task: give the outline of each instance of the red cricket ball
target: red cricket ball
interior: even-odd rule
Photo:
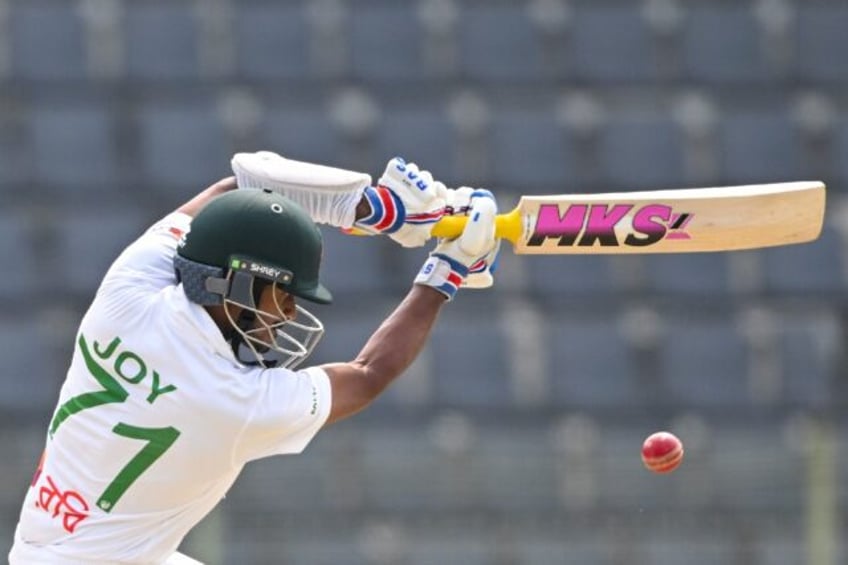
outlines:
[[[684,451],[682,443],[674,434],[664,431],[660,431],[651,435],[643,442],[642,449],[642,460],[645,466],[650,470],[657,473],[668,473],[674,470],[679,466],[683,459]]]

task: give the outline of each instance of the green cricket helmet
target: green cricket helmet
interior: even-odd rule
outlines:
[[[302,208],[282,195],[266,190],[243,188],[217,196],[203,208],[192,221],[190,230],[179,244],[174,260],[176,274],[189,300],[201,305],[233,304],[241,310],[235,319],[228,308],[224,309],[233,327],[224,333],[238,359],[245,364],[260,364],[266,367],[294,367],[309,355],[323,334],[323,326],[316,317],[298,305],[296,318],[288,319],[274,294],[276,313],[260,312],[257,305],[263,289],[271,284],[296,297],[323,304],[331,303],[332,295],[318,280],[323,245],[320,230]]]

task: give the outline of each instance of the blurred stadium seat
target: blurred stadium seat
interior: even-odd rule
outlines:
[[[653,565],[678,565],[683,562],[689,565],[712,565],[720,563],[732,563],[735,555],[733,546],[727,543],[726,539],[719,538],[709,541],[696,541],[691,539],[681,540],[670,540],[665,536],[659,539],[649,539],[646,544],[646,556],[647,562]]]
[[[617,319],[607,314],[589,318],[572,316],[566,311],[549,311],[547,317],[547,329],[545,333],[549,340],[544,349],[548,354],[552,388],[551,401],[560,406],[585,409],[618,408],[630,408],[643,405],[651,400],[653,383],[645,382],[645,376],[640,374],[632,348],[620,331]]]
[[[839,178],[837,182],[830,184],[829,190],[844,193],[848,190],[848,160],[842,156],[848,155],[848,118],[843,117],[836,125],[836,132],[834,137],[833,152],[834,166]]]
[[[584,565],[607,565],[614,557],[614,551],[607,540],[594,542],[583,539],[565,538],[558,536],[525,535],[517,538],[514,547],[517,563],[524,565],[546,565],[554,563],[572,563]]]
[[[442,313],[438,332],[432,333],[429,348],[432,352],[432,367],[436,399],[439,404],[446,407],[477,408],[509,408],[513,403],[512,382],[509,372],[509,355],[506,338],[501,326],[497,310],[464,309],[460,308],[447,309]]]
[[[85,29],[73,2],[17,1],[9,3],[10,9],[8,29],[10,34],[13,76],[25,79],[42,80],[79,80],[87,77]]]
[[[156,0],[141,2],[125,2],[125,13],[126,62],[128,74],[132,78],[142,80],[173,80],[186,81],[200,76],[199,39],[192,3],[186,2],[177,3]]]
[[[468,500],[456,496],[462,489],[470,487],[470,475],[462,483],[453,471],[443,467],[439,452],[426,436],[426,429],[410,430],[400,427],[387,427],[379,430],[371,429],[361,437],[360,493],[366,506],[374,510],[387,510],[392,509],[405,511],[416,510],[420,511],[456,508],[465,505]]]
[[[843,82],[848,81],[848,61],[842,57],[834,57],[834,54],[848,52],[848,37],[844,32],[848,23],[848,7],[839,2],[797,2],[798,72],[801,78],[812,81]]]
[[[520,3],[494,3],[489,5],[464,6],[460,13],[459,28],[457,32],[459,39],[463,74],[473,80],[477,80],[510,83],[533,81],[558,75],[562,70],[546,66],[546,56],[541,39],[529,18],[525,6]]]
[[[737,331],[731,317],[695,318],[685,313],[665,316],[665,328],[661,339],[662,385],[662,396],[680,408],[693,407],[709,409],[736,409],[750,405],[751,400],[748,353],[745,342]]]
[[[713,455],[708,457],[711,478],[718,488],[713,489],[711,503],[714,508],[732,513],[743,508],[760,511],[783,512],[800,504],[804,493],[804,463],[801,446],[786,445],[782,436],[784,431],[780,421],[766,420],[760,422],[746,420],[745,425],[719,424],[715,425],[715,436],[721,438],[721,442],[712,448]],[[756,456],[751,452],[752,446],[756,446]]]
[[[169,101],[163,100],[152,100],[143,105],[136,116],[140,135],[141,172],[148,181],[150,191],[164,194],[179,188],[187,198],[230,172],[229,161],[232,154],[222,125],[213,102],[203,96],[192,100]]]
[[[5,418],[19,418],[22,422],[36,417],[45,422],[48,413],[56,402],[64,375],[56,371],[54,360],[49,354],[48,341],[45,337],[45,324],[22,316],[11,319],[5,319],[0,322],[0,342],[5,353],[0,386],[0,410]]]
[[[0,215],[0,256],[8,267],[0,278],[0,294],[5,298],[15,301],[20,301],[30,293],[34,294],[41,290],[39,273],[37,269],[38,265],[32,230],[32,222],[25,211],[5,208]]]
[[[114,191],[118,180],[119,170],[117,147],[117,128],[111,107],[103,103],[49,103],[33,104],[29,120],[36,181],[59,189],[64,196],[78,198],[80,193],[95,189],[102,195],[104,191]]]
[[[636,82],[652,80],[659,77],[658,58],[653,46],[650,31],[641,14],[641,6],[636,3],[579,3],[575,8],[570,32],[574,74],[576,78],[593,82]]]
[[[527,291],[540,297],[553,296],[595,296],[610,295],[620,289],[614,275],[613,266],[609,257],[599,256],[585,256],[575,255],[564,261],[557,260],[551,261],[550,257],[536,256],[527,256],[521,258],[527,273]]]
[[[731,280],[728,254],[722,253],[701,253],[699,254],[659,254],[646,257],[646,270],[649,281],[648,290],[664,295],[668,293],[689,296],[694,295],[707,296],[731,293]]]
[[[472,80],[493,81],[509,83],[532,81],[559,75],[561,71],[547,65],[542,42],[527,14],[525,7],[520,3],[498,3],[493,5],[483,4],[465,7],[461,12],[458,32],[463,74]]]
[[[681,131],[675,122],[667,117],[658,116],[626,116],[613,120],[602,130],[600,143],[601,151],[602,173],[609,182],[602,191],[624,190],[629,191],[638,189],[649,190],[684,187],[684,139]]]
[[[453,535],[449,540],[442,536],[435,536],[423,539],[413,539],[409,545],[408,560],[403,562],[411,565],[428,565],[436,563],[460,563],[464,565],[486,565],[492,562],[492,551],[491,546],[482,540]]]
[[[290,158],[305,161],[323,163],[338,166],[342,153],[343,141],[339,132],[322,109],[312,107],[302,108],[294,108],[290,105],[274,102],[270,106],[259,124],[259,136],[261,143],[256,148],[269,149]]]
[[[575,155],[570,133],[555,121],[553,115],[543,111],[525,109],[493,112],[490,139],[493,173],[500,187],[531,195],[533,190],[549,193],[566,192],[574,187]]]
[[[322,280],[331,291],[341,297],[376,291],[382,288],[388,288],[387,276],[388,272],[379,248],[390,242],[374,240],[365,237],[357,237],[344,234],[337,228],[327,226],[322,229],[324,244],[324,254],[321,266]]]
[[[770,67],[764,40],[750,3],[700,3],[687,9],[682,32],[683,42],[682,55],[687,78],[704,83],[741,83],[761,81],[773,78],[776,74]]]
[[[798,133],[790,117],[785,113],[774,110],[770,112],[756,111],[738,112],[730,111],[723,116],[720,127],[722,166],[723,177],[733,183],[761,183],[803,179],[797,178],[801,149]]]
[[[480,428],[473,452],[477,472],[474,481],[479,487],[483,507],[499,512],[517,512],[554,510],[559,506],[555,458],[546,439],[536,426],[509,427],[492,426]]]
[[[51,269],[55,270],[51,275],[55,281],[59,281],[64,292],[81,296],[93,296],[108,268],[124,248],[141,235],[148,226],[148,219],[142,211],[125,208],[110,210],[102,209],[83,211],[60,216],[55,224],[56,243],[51,255]]]
[[[819,239],[813,242],[801,245],[770,248],[763,251],[765,282],[766,289],[772,292],[783,293],[838,293],[845,290],[844,242],[840,234],[831,226],[826,224]]]
[[[841,392],[836,386],[840,378],[839,364],[844,337],[841,333],[838,325],[821,318],[812,319],[789,314],[790,323],[781,323],[778,332],[779,340],[778,344],[783,380],[783,401],[788,406],[813,410],[825,408],[831,402],[840,397]]]
[[[449,184],[453,181],[463,183],[457,176],[456,161],[458,157],[455,127],[443,111],[425,108],[406,109],[400,108],[388,113],[377,133],[376,154],[387,162],[392,156],[401,156],[432,172],[437,179]],[[372,176],[375,184],[383,170],[375,171]]]
[[[308,38],[309,28],[304,16],[305,6],[299,3],[277,3],[250,0],[239,2],[238,9],[234,11],[234,32],[236,41],[238,73],[248,79],[269,80],[308,78],[310,74],[309,42]]]
[[[399,80],[415,82],[426,78],[427,71],[422,64],[421,50],[422,32],[416,14],[416,3],[409,2],[359,6],[351,11],[350,50],[350,66],[354,77],[365,80],[394,82]]]

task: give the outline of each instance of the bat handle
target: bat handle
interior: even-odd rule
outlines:
[[[522,233],[522,223],[520,210],[517,208],[506,214],[499,214],[496,218],[496,237],[510,240],[513,244],[517,244],[521,237]],[[445,216],[435,224],[432,231],[432,236],[440,238],[453,238],[459,236],[462,232],[467,222],[467,216]],[[374,235],[357,228],[350,228],[343,231],[349,235],[361,236]]]
[[[499,214],[496,218],[496,236],[510,241],[514,244],[518,242],[522,233],[521,217],[520,212],[517,208],[506,214]],[[453,238],[459,236],[462,232],[467,222],[467,216],[445,216],[433,227],[432,234],[434,237],[445,238]]]

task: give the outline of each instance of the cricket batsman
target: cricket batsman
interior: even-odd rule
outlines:
[[[450,190],[413,164],[392,158],[375,187],[368,175],[289,160],[272,153],[237,154],[232,161],[236,176],[218,181],[155,224],[122,252],[108,270],[77,332],[71,362],[46,434],[45,450],[26,493],[9,558],[11,565],[75,565],[197,563],[176,551],[185,535],[223,498],[247,462],[268,456],[301,453],[319,430],[366,407],[407,368],[423,348],[440,311],[462,286],[490,287],[492,264],[498,249],[494,225],[497,205],[489,192],[466,188]],[[332,295],[319,279],[323,243],[316,222],[386,235],[406,248],[427,243],[432,227],[444,214],[467,214],[468,222],[460,237],[438,242],[403,300],[351,361],[300,368],[324,332],[322,324],[301,303],[331,303]]]

